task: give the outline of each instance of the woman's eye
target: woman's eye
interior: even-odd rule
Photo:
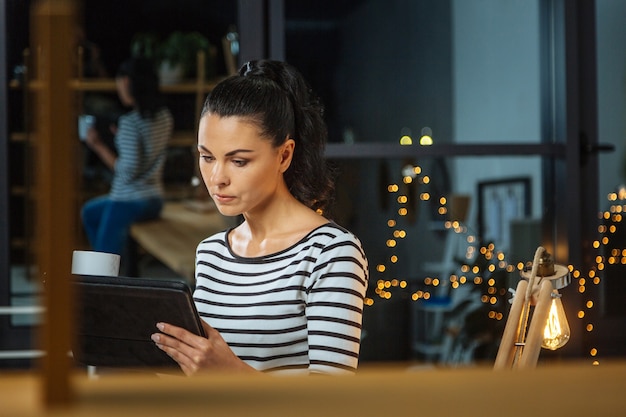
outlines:
[[[241,167],[245,166],[247,163],[247,161],[245,160],[240,160],[237,159],[233,160],[233,162],[236,166]]]
[[[211,162],[214,158],[212,156],[208,155],[200,155],[200,158],[205,162]]]

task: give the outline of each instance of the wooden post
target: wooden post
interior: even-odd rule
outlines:
[[[70,342],[73,336],[72,315],[73,300],[70,283],[71,259],[77,224],[75,209],[76,197],[75,159],[73,141],[77,140],[72,108],[73,95],[69,86],[71,72],[76,8],[73,0],[40,0],[33,4],[31,9],[32,47],[37,51],[36,80],[29,86],[35,90],[35,116],[33,145],[36,155],[35,173],[36,229],[35,233],[36,245],[37,273],[43,281],[46,316],[39,335],[41,345],[46,354],[42,364],[43,400],[47,408],[70,405],[74,397],[69,376],[71,364],[69,356]]]
[[[517,286],[514,299],[506,323],[504,331],[497,354],[494,366],[495,370],[507,369],[511,369],[513,364],[515,349],[515,344],[519,336],[520,332],[525,332],[525,329],[522,329],[522,309],[525,302],[525,295],[528,284],[527,280],[520,280]]]

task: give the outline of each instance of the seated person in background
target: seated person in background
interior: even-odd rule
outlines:
[[[114,131],[114,140],[117,153],[113,152],[100,138],[96,129],[90,128],[87,134],[86,143],[113,172],[113,178],[109,194],[89,200],[82,209],[82,218],[88,239],[94,250],[111,253],[122,254],[128,239],[129,228],[132,223],[157,218],[160,214],[163,204],[163,194],[162,175],[166,154],[166,148],[173,131],[173,116],[162,103],[159,96],[159,81],[153,62],[142,58],[134,58],[122,63],[116,77],[117,93],[122,104],[133,109],[120,117]]]
[[[333,192],[332,180],[325,166],[323,153],[327,134],[320,104],[298,71],[286,64],[274,61],[249,62],[235,75],[217,85],[206,100],[199,125],[198,142],[200,170],[205,184],[219,211],[226,216],[243,215],[243,223],[209,237],[199,244],[196,254],[196,281],[194,299],[208,337],[200,337],[167,323],[158,323],[152,338],[158,346],[176,361],[188,376],[204,370],[298,373],[353,373],[358,365],[363,304],[368,278],[368,264],[360,242],[353,234],[321,215]]]

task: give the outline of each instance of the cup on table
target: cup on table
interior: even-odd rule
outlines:
[[[120,255],[102,252],[75,250],[72,257],[72,274],[79,275],[115,276],[119,276],[120,260]]]
[[[91,115],[83,114],[78,117],[78,136],[81,141],[85,141],[87,136],[87,132],[89,128],[95,126],[96,120],[95,116]]]

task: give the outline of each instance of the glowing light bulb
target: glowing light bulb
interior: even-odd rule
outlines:
[[[433,138],[427,135],[425,135],[420,138],[420,145],[425,146],[429,146],[433,144]]]
[[[542,347],[551,350],[555,350],[565,345],[570,340],[570,330],[563,306],[561,300],[561,296],[556,289],[552,291],[552,300],[548,318],[544,332]]]
[[[431,128],[427,127],[424,127],[421,132],[420,143],[420,145],[425,146],[429,146],[433,144],[432,132]]]

